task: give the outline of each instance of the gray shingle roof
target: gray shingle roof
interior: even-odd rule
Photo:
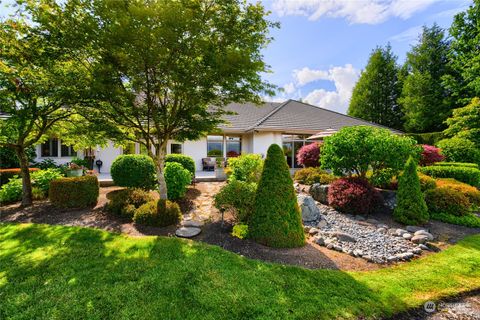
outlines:
[[[338,130],[346,126],[367,125],[379,127],[383,126],[349,116],[336,112],[293,100],[289,100],[283,103],[266,103],[260,107],[253,104],[230,104],[225,108],[237,114],[224,117],[230,124],[219,128],[226,130],[252,131],[250,130],[269,131],[279,131],[295,133],[315,133],[327,129],[331,129]],[[395,132],[400,133],[400,131],[389,129]]]

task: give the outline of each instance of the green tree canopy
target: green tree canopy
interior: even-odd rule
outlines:
[[[449,55],[449,63],[452,70],[454,70],[454,74],[445,77],[445,83],[449,89],[458,106],[463,106],[469,102],[473,97],[480,97],[480,49],[479,45],[480,41],[480,0],[473,0],[472,4],[467,10],[456,15],[449,31],[452,40]]]
[[[180,141],[197,139],[215,128],[221,121],[225,105],[233,101],[242,102],[247,101],[260,102],[261,94],[271,94],[273,87],[261,79],[260,73],[268,71],[269,67],[264,63],[261,51],[270,41],[269,29],[277,25],[265,19],[267,13],[260,4],[251,4],[238,0],[216,1],[201,1],[139,0],[119,3],[112,1],[70,0],[59,6],[46,0],[40,5],[33,1],[27,7],[36,21],[51,33],[67,39],[72,45],[67,49],[73,52],[88,51],[94,75],[94,88],[92,98],[102,102],[102,108],[83,108],[83,115],[93,123],[110,126],[110,137],[119,141],[130,140],[144,145],[155,162],[161,198],[167,198],[166,186],[163,174],[167,143],[170,139]]]
[[[401,129],[403,115],[397,102],[401,89],[401,81],[399,81],[399,68],[396,62],[397,58],[393,53],[389,44],[384,48],[378,47],[372,51],[367,65],[354,88],[348,111],[349,115],[393,128]]]
[[[423,31],[419,38],[419,42],[407,54],[407,59],[404,67],[408,74],[404,80],[401,99],[399,99],[405,118],[404,128],[409,132],[434,132],[442,130],[445,128],[444,122],[451,113],[452,107],[448,92],[442,83],[442,78],[449,73],[447,54],[449,49],[449,42],[445,39],[444,30],[435,24],[431,28],[423,26]]]
[[[445,135],[453,137],[464,138],[474,142],[477,148],[480,149],[480,98],[477,97],[472,99],[470,103],[467,106],[453,110],[453,115],[446,122],[448,127],[445,131]]]
[[[0,145],[13,149],[18,157],[22,172],[23,188],[22,205],[27,206],[32,204],[32,194],[30,177],[28,169],[29,162],[26,153],[27,149],[41,142],[51,134],[56,133],[60,125],[71,119],[78,105],[85,101],[85,92],[88,88],[89,77],[84,64],[80,63],[80,57],[76,60],[72,60],[70,55],[50,39],[48,34],[44,33],[35,25],[26,24],[26,19],[20,17],[4,19],[0,25],[0,110],[2,114],[0,118]]]

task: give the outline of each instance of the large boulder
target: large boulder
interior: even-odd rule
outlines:
[[[301,195],[297,195],[297,201],[302,213],[302,220],[305,222],[315,221],[319,219],[320,217],[320,211],[316,204],[314,200],[311,196],[300,194]]]
[[[311,186],[309,191],[312,197],[317,201],[323,204],[328,204],[328,193],[329,185],[323,185],[319,183],[316,183]]]

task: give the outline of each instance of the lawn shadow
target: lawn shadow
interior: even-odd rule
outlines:
[[[275,264],[268,264],[229,253],[217,247],[175,238],[153,237],[134,238],[107,233],[96,229],[38,225],[15,226],[6,224],[2,226],[0,237],[8,252],[0,254],[0,289],[3,301],[0,311],[1,316],[7,318],[21,315],[26,318],[100,318],[104,319],[139,318],[200,319],[303,318],[330,319],[334,317],[344,317],[379,315],[386,307],[387,301],[345,272],[334,270],[310,270]],[[401,303],[392,297],[388,301],[389,306]]]

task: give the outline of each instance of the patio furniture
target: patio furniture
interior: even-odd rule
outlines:
[[[202,158],[202,165],[203,171],[213,171],[215,170],[216,162],[216,158],[212,157],[207,157],[209,158]]]

